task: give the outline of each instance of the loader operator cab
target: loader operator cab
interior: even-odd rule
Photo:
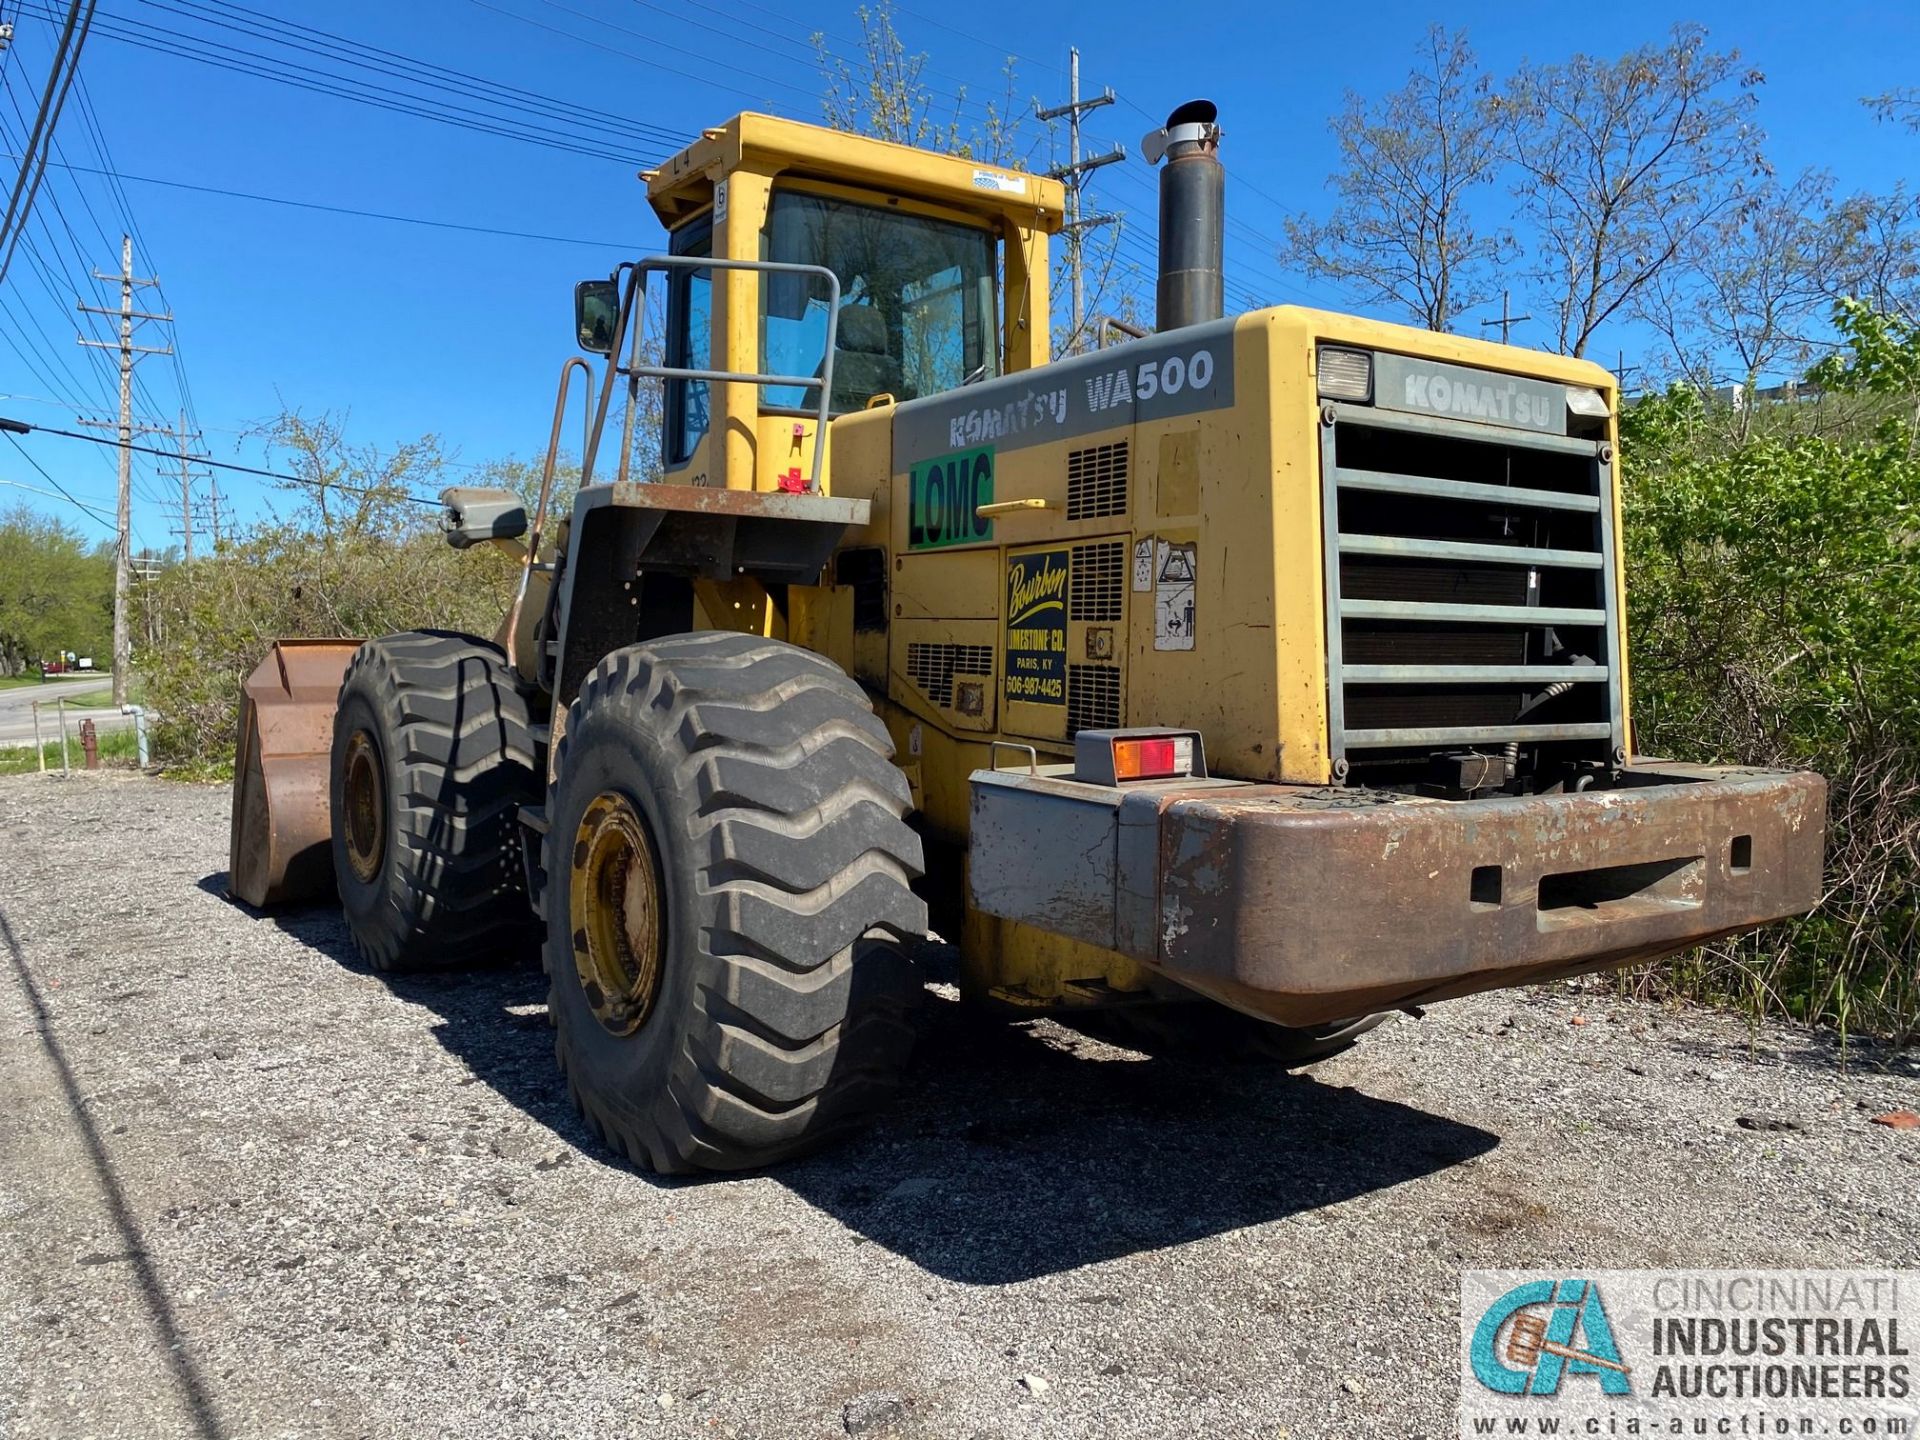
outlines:
[[[653,279],[650,304],[664,319],[656,358],[662,374],[662,479],[733,489],[775,489],[799,468],[811,488],[832,488],[805,464],[815,425],[886,400],[903,403],[1047,362],[1047,239],[1060,225],[1064,198],[1057,181],[748,113],[714,130],[646,176],[652,206],[669,232],[668,256],[677,263]],[[622,276],[576,288],[576,324],[581,348],[605,355],[631,337],[620,321]],[[710,257],[721,262],[711,269],[683,263]]]
[[[990,226],[903,212],[874,195],[855,197],[777,182],[770,196],[760,258],[775,262],[825,267],[840,281],[827,412],[833,416],[865,408],[876,396],[904,400],[957,388],[965,381],[998,374],[996,239]],[[758,372],[823,379],[828,372],[828,320],[833,300],[819,275],[767,272],[759,276]],[[689,270],[675,274],[666,286],[665,364],[676,369],[713,369],[713,272]],[[674,377],[666,381],[663,465],[669,470],[688,463],[709,427],[710,381]],[[804,417],[818,410],[818,395],[797,385],[761,385],[758,404],[762,414]],[[714,226],[710,212],[673,231],[669,252],[677,256],[710,257]]]

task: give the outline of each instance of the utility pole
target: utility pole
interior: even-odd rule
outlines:
[[[132,415],[132,376],[136,356],[151,354],[171,354],[171,347],[136,346],[133,342],[135,321],[171,321],[171,316],[136,311],[132,306],[135,289],[158,284],[155,278],[134,278],[132,237],[123,234],[120,272],[116,275],[93,271],[96,280],[119,280],[122,297],[117,311],[84,304],[77,306],[81,312],[119,317],[119,336],[117,344],[78,337],[81,346],[119,351],[119,444],[117,530],[114,601],[112,701],[117,706],[125,703],[130,650],[127,610],[130,576],[132,443],[135,427]]]
[[[179,476],[181,491],[181,533],[183,540],[183,563],[191,564],[193,560],[194,510],[192,483],[196,478],[210,478],[213,472],[206,470],[194,470],[193,465],[200,457],[191,453],[189,446],[190,439],[197,441],[201,437],[196,433],[190,435],[185,408],[180,411],[178,427],[173,433],[178,445],[180,471]],[[217,547],[217,498],[216,494],[215,542]]]
[[[1071,347],[1076,351],[1083,347],[1085,336],[1083,253],[1085,230],[1114,222],[1116,215],[1081,216],[1081,190],[1090,171],[1126,159],[1124,146],[1088,160],[1082,158],[1081,117],[1086,112],[1115,103],[1115,94],[1109,87],[1101,95],[1082,101],[1080,94],[1080,51],[1070,47],[1069,103],[1043,110],[1036,108],[1036,118],[1045,122],[1065,115],[1068,120],[1070,141],[1069,164],[1051,169],[1049,175],[1066,183],[1068,218],[1063,228],[1068,238],[1068,255],[1071,279]]]
[[[1483,331],[1497,323],[1500,328],[1500,344],[1507,344],[1507,334],[1516,324],[1533,319],[1532,315],[1516,315],[1506,308],[1513,299],[1512,290],[1500,290],[1500,319],[1496,321],[1480,321],[1480,327]]]
[[[1484,320],[1478,323],[1483,328],[1499,325],[1501,332],[1501,341],[1503,345],[1509,343],[1509,333],[1513,324],[1532,319],[1530,314],[1515,316],[1510,314],[1510,291],[1502,290],[1502,313],[1498,320]]]
[[[1638,372],[1641,367],[1627,367],[1624,358],[1624,349],[1619,349],[1617,353],[1616,369],[1614,373],[1622,398],[1626,392],[1629,374]]]

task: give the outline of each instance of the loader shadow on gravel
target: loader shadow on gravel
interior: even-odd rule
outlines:
[[[36,1036],[53,1070],[122,1249],[116,1253],[81,1258],[79,1264],[129,1262],[145,1320],[164,1351],[173,1385],[178,1391],[194,1433],[208,1440],[217,1440],[224,1432],[207,1382],[189,1349],[177,1318],[174,1301],[151,1258],[133,1206],[90,1112],[79,1080],[55,1032],[46,1000],[4,910],[0,910],[0,946],[6,950],[13,980],[33,1013]]]
[[[1285,1218],[1430,1175],[1491,1151],[1499,1137],[1471,1125],[1274,1068],[1152,1059],[1096,1045],[1046,1023],[1017,1024],[970,1014],[956,1002],[930,997],[914,1068],[899,1102],[873,1129],[811,1158],[777,1167],[770,1176],[856,1233],[950,1281],[988,1286],[1016,1282]],[[483,1083],[591,1161],[611,1163],[571,1106],[554,1060],[552,1034],[544,1017],[545,978],[532,964],[518,968],[388,978],[392,993],[435,1012],[434,1037]],[[327,906],[273,915],[286,933],[350,969],[366,973],[338,910]],[[697,1189],[738,1183],[725,1176],[693,1181],[633,1173],[634,1183]]]

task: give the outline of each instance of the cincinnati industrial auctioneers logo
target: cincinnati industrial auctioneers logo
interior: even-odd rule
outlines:
[[[1689,1435],[1862,1435],[1920,1437],[1920,1379],[1913,1356],[1920,1325],[1920,1273],[1893,1271],[1658,1271],[1592,1270],[1585,1273],[1469,1270],[1461,1279],[1460,1433],[1463,1437],[1498,1434]]]
[[[1473,1332],[1470,1355],[1473,1374],[1486,1389],[1504,1395],[1556,1396],[1567,1376],[1590,1375],[1597,1379],[1601,1392],[1612,1397],[1632,1395],[1631,1368],[1624,1362],[1598,1286],[1587,1279],[1535,1280],[1512,1288],[1486,1308]]]

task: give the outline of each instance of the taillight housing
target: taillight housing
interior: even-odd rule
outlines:
[[[1110,786],[1134,782],[1207,777],[1204,752],[1199,731],[1149,728],[1113,730],[1085,730],[1076,734],[1074,780]]]

